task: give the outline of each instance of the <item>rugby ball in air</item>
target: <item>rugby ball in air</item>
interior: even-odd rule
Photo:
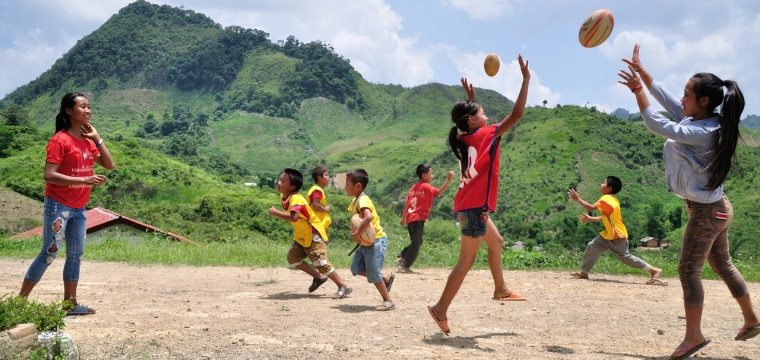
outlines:
[[[499,56],[494,53],[491,53],[486,56],[484,63],[484,68],[485,72],[489,77],[493,77],[498,73],[500,66],[500,60]]]
[[[365,246],[372,246],[375,240],[375,235],[376,235],[374,227],[371,223],[364,232],[359,235],[360,241],[354,240],[356,242],[360,245]],[[356,230],[360,227],[363,219],[359,214],[354,214],[350,220],[351,230],[353,234]]]
[[[595,11],[585,18],[579,30],[579,41],[581,45],[587,48],[593,48],[603,43],[610,35],[613,29],[614,23],[614,18],[612,13],[606,9],[600,9]]]

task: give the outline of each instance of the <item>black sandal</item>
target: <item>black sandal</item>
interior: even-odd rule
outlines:
[[[318,288],[328,280],[328,277],[324,276],[326,277],[324,277],[320,279],[314,278],[312,284],[308,289],[308,292],[311,293],[318,289]]]

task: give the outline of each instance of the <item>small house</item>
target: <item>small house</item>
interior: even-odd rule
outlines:
[[[656,238],[647,236],[649,237],[642,238],[640,241],[640,247],[642,247],[655,248],[660,246],[660,241]]]
[[[86,243],[94,243],[104,239],[111,239],[116,238],[129,240],[134,243],[140,240],[146,233],[157,234],[161,234],[173,240],[193,243],[192,241],[177,234],[172,233],[142,222],[121,215],[109,210],[99,207],[86,211],[87,217],[86,228]],[[42,236],[43,231],[43,227],[38,227],[13,236],[11,239],[21,239],[36,236]]]

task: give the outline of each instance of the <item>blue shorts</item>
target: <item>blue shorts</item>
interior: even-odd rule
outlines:
[[[480,209],[471,209],[462,211],[455,213],[460,226],[461,235],[472,237],[481,237],[485,235],[486,231],[486,225],[489,218],[488,212],[486,208]]]
[[[363,271],[366,271],[366,276],[369,283],[377,283],[383,281],[381,271],[384,264],[385,254],[387,247],[388,237],[384,235],[384,237],[376,239],[372,246],[361,246],[355,251],[351,267],[351,271],[354,276],[356,276]]]

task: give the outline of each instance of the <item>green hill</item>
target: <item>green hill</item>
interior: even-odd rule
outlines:
[[[40,199],[43,190],[42,169],[45,144],[52,132],[57,103],[66,91],[85,92],[94,108],[93,123],[111,147],[118,167],[112,172],[97,170],[110,178],[106,186],[94,189],[90,206],[103,206],[200,241],[225,241],[258,233],[274,238],[289,239],[289,226],[268,216],[266,210],[279,202],[271,184],[283,167],[294,167],[307,174],[316,164],[326,164],[333,174],[360,167],[368,170],[371,180],[368,192],[381,207],[381,217],[392,239],[404,238],[406,231],[396,224],[409,186],[415,182],[414,167],[423,161],[433,165],[436,186],[458,165],[445,140],[452,125],[448,115],[453,102],[464,97],[462,88],[433,83],[410,88],[368,82],[328,45],[320,42],[303,43],[292,37],[275,44],[264,31],[222,26],[194,11],[137,1],[120,10],[100,28],[84,38],[38,78],[0,100],[0,184],[20,194]],[[620,196],[631,240],[650,235],[673,240],[677,248],[686,219],[680,199],[667,193],[662,164],[662,140],[649,133],[640,121],[622,119],[580,106],[537,107],[529,108],[517,126],[503,137],[499,205],[493,219],[508,242],[522,241],[526,244],[583,248],[599,229],[598,224],[579,224],[576,218],[583,208],[567,200],[567,189],[578,188],[586,201],[598,199],[598,186],[608,174],[620,176],[625,184]],[[743,147],[725,188],[738,214],[731,229],[732,250],[738,255],[760,254],[755,220],[760,212],[754,185],[758,180],[760,157],[757,147]],[[432,217],[441,220],[430,232],[457,237],[451,214],[455,186],[434,203]],[[512,102],[494,91],[477,89],[478,98],[493,123],[511,111]],[[337,211],[330,238],[346,240],[347,214]],[[347,207],[349,199],[336,190],[329,190],[335,210]],[[258,182],[263,188],[244,187],[243,182]]]

